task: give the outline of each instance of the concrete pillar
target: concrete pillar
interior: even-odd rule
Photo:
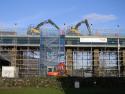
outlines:
[[[67,50],[66,48],[66,64],[67,74],[71,76],[72,76],[73,66],[73,54],[72,49],[68,48]]]
[[[14,46],[14,49],[13,47],[10,54],[11,56],[11,64],[12,66],[16,66],[16,61],[17,57],[16,59],[17,53],[16,54],[17,50]]]
[[[97,49],[94,49],[93,58],[93,75],[94,77],[98,77],[99,75],[99,49],[95,48]]]

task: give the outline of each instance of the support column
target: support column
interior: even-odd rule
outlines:
[[[93,75],[94,77],[98,77],[99,75],[99,49],[94,49],[93,58]]]
[[[17,56],[16,51],[17,49],[16,48],[12,48],[10,55],[11,53],[11,64],[12,66],[16,66],[16,54]]]
[[[24,60],[23,62],[24,59],[23,54],[23,50],[26,50],[21,48],[21,46],[17,51],[17,56],[16,65],[19,69],[19,77],[23,77],[24,69]]]
[[[66,64],[67,74],[71,76],[72,76],[73,66],[73,55],[72,50],[73,49],[70,48],[66,49]]]

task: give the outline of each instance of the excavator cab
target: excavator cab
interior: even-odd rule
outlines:
[[[59,72],[57,72],[55,67],[53,66],[47,66],[47,75],[50,76],[58,76],[59,74]]]
[[[62,76],[66,75],[66,68],[65,64],[61,62],[62,63],[57,64],[59,65],[53,66],[47,66],[47,75],[50,76],[54,76],[59,77],[57,76]]]
[[[33,28],[31,28],[31,32],[38,33],[39,33],[41,32],[37,29]]]
[[[71,28],[70,32],[76,34],[76,35],[80,35],[80,32],[76,29],[74,28],[76,27],[71,27]]]

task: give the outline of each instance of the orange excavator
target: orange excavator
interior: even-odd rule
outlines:
[[[58,65],[54,66],[48,66],[47,69],[47,75],[50,76],[57,76],[55,77],[61,76],[65,76],[66,74],[66,64],[65,66],[64,62],[59,63]]]

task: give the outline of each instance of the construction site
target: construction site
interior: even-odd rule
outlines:
[[[124,77],[125,75],[125,35],[121,35],[115,32],[120,32],[119,29],[116,29],[114,34],[114,31],[110,30],[105,34],[101,33],[101,30],[97,32],[93,32],[93,30],[89,24],[87,19],[83,20],[79,22],[75,25],[70,27],[61,28],[54,23],[54,22],[49,19],[40,23],[36,26],[28,28],[27,33],[26,35],[18,35],[16,31],[2,30],[0,30],[0,64],[1,68],[0,69],[2,73],[2,67],[5,66],[13,66],[17,68],[18,68],[18,76],[20,77],[24,77],[51,76],[61,76],[82,77]],[[47,24],[49,24],[53,26],[53,28],[40,28]],[[83,25],[86,29],[85,33],[78,27],[82,27]]]

